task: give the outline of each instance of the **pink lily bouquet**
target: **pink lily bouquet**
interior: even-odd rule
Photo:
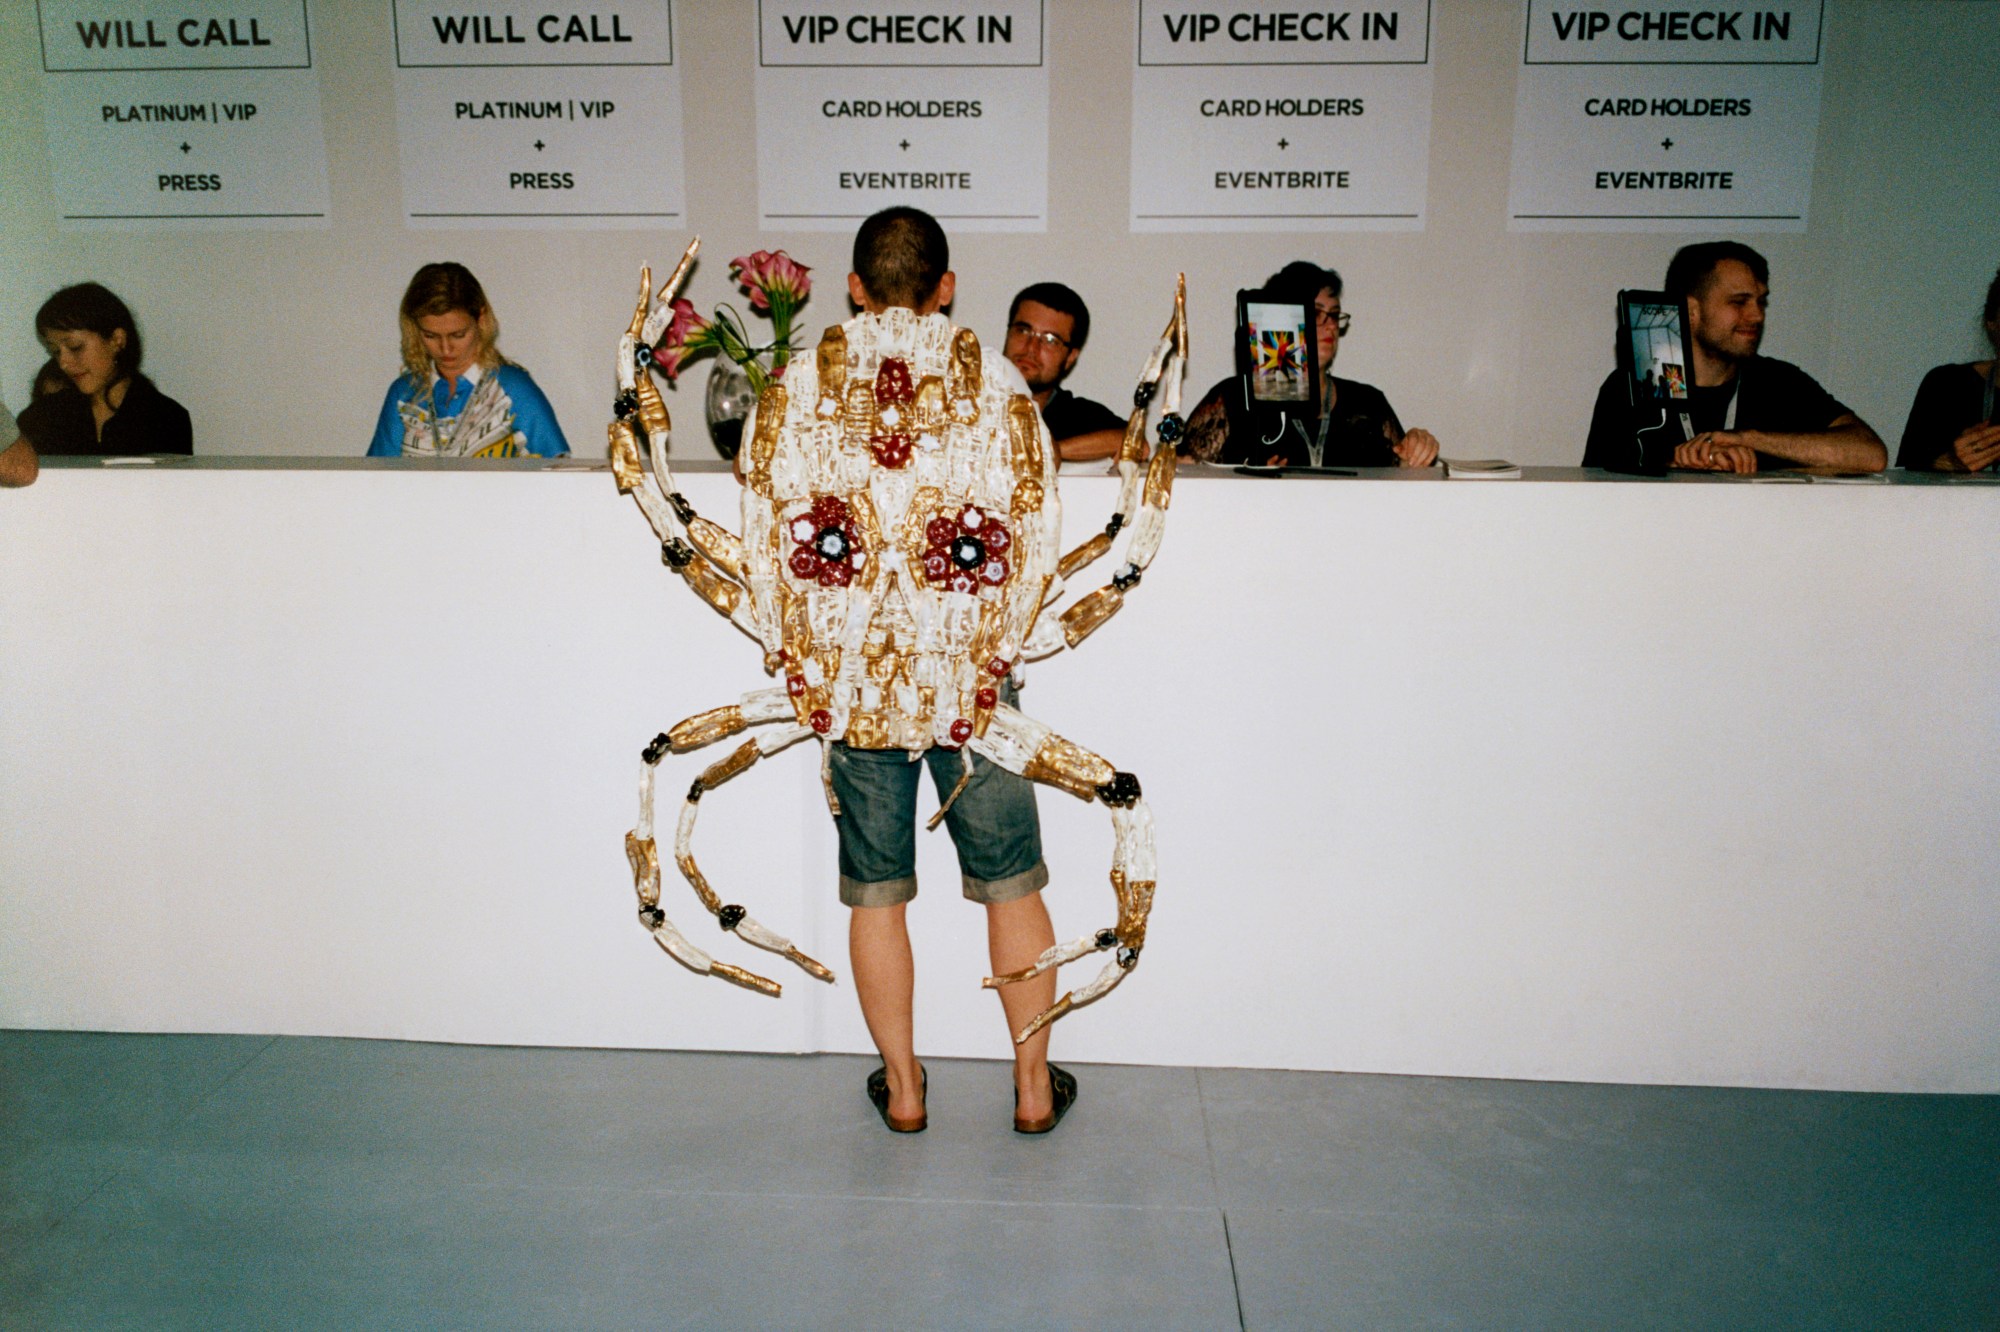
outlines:
[[[730,273],[748,297],[752,310],[767,315],[772,320],[772,339],[764,345],[754,345],[742,316],[726,303],[717,306],[713,321],[704,320],[685,297],[672,301],[673,318],[654,352],[653,364],[672,382],[685,362],[711,351],[723,354],[743,370],[757,395],[781,376],[793,352],[792,329],[794,316],[810,296],[809,268],[791,259],[784,251],[761,251],[729,261]]]

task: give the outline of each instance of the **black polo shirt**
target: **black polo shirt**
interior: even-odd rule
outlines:
[[[119,408],[107,419],[99,436],[88,399],[71,387],[38,399],[20,413],[19,424],[43,456],[131,456],[151,454],[192,454],[191,425],[188,413],[181,405],[164,395],[142,374],[131,378]]]
[[[1058,443],[1077,436],[1105,430],[1124,431],[1127,422],[1096,401],[1081,398],[1058,386],[1053,392],[1047,404],[1039,408],[1053,443]]]
[[[1810,375],[1791,363],[1759,356],[1742,362],[1729,385],[1692,388],[1690,415],[1694,435],[1724,429],[1732,399],[1737,399],[1735,429],[1805,434],[1825,430],[1850,410],[1825,391]],[[1660,465],[1652,451],[1663,449],[1670,459],[1673,447],[1682,440],[1670,406],[1663,423],[1661,403],[1635,408],[1629,400],[1622,371],[1613,371],[1602,384],[1594,408],[1582,466],[1636,470],[1642,465],[1640,432],[1645,432],[1646,463]],[[1796,467],[1794,461],[1759,452],[1756,457],[1759,471]]]

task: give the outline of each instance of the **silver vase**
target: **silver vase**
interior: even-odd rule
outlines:
[[[712,365],[705,393],[705,410],[707,426],[714,446],[723,458],[733,460],[740,448],[745,419],[756,402],[756,395],[748,375],[735,363],[725,358],[719,358]]]

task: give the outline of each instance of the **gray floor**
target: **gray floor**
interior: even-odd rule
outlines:
[[[1012,1135],[1002,1067],[963,1060],[930,1063],[932,1130],[915,1138],[888,1135],[864,1100],[862,1059],[481,1048],[296,1038],[142,1036],[0,1031],[0,1328],[38,1328],[1477,1328],[2000,1328],[2000,1098],[1850,1095],[1081,1065],[1079,1107],[1047,1140]]]

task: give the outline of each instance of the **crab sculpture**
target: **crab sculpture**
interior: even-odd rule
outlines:
[[[699,515],[676,488],[668,460],[669,416],[652,378],[653,350],[700,244],[697,237],[658,293],[642,269],[637,309],[618,347],[616,418],[609,427],[609,457],[619,491],[635,498],[661,543],[664,563],[762,648],[765,671],[782,682],[676,724],[644,748],[638,825],[625,839],[644,926],[667,953],[692,970],[775,996],[779,983],[711,957],[679,931],[660,907],[661,867],[654,831],[654,779],[662,759],[764,727],[694,779],[680,813],[673,858],[695,893],[724,929],[830,983],[834,973],[714,891],[691,855],[694,822],[703,797],[763,758],[810,737],[827,746],[964,751],[966,775],[929,824],[934,828],[972,773],[972,754],[1111,810],[1116,922],[1046,951],[1030,969],[984,980],[989,988],[1026,979],[1097,951],[1113,954],[1096,978],[1062,997],[1015,1036],[1018,1041],[1114,988],[1139,961],[1156,879],[1152,821],[1136,779],[1001,700],[999,686],[1024,663],[1079,644],[1120,608],[1157,550],[1170,498],[1187,343],[1183,278],[1168,325],[1144,368],[1116,466],[1122,479],[1117,508],[1103,531],[1061,555],[1055,455],[1032,399],[997,387],[973,332],[898,308],[827,329],[815,353],[762,393],[746,436],[741,536]],[[1118,547],[1120,556],[1109,583],[1059,610],[1066,580]],[[1165,379],[1157,451],[1147,444],[1148,407]],[[653,468],[650,487],[641,462],[641,438]]]

